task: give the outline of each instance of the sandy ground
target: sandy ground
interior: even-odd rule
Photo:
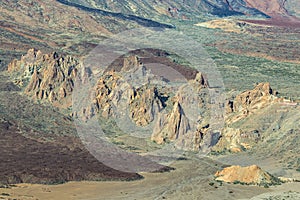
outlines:
[[[126,199],[130,200],[151,199],[182,199],[187,200],[192,199],[201,199],[205,200],[220,199],[261,199],[272,196],[284,195],[292,197],[284,199],[300,199],[300,183],[289,183],[268,188],[253,186],[246,186],[234,184],[222,184],[213,181],[213,175],[218,169],[222,168],[222,164],[218,163],[207,158],[201,159],[195,159],[176,161],[172,165],[176,170],[164,173],[147,173],[141,174],[145,177],[143,180],[128,182],[110,182],[71,182],[60,185],[42,185],[20,184],[10,189],[0,189],[0,199],[10,199],[27,200],[31,199],[38,200],[91,200],[114,199]],[[213,186],[208,184],[214,182]]]

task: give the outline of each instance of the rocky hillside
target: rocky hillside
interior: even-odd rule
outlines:
[[[296,155],[300,152],[299,145],[299,133],[300,129],[299,124],[300,117],[298,113],[299,111],[299,103],[287,99],[276,97],[277,92],[272,89],[269,83],[260,83],[253,89],[236,95],[233,100],[229,100],[227,106],[226,123],[224,128],[222,131],[222,135],[218,143],[214,148],[217,153],[230,151],[235,153],[245,151],[265,156],[266,157],[274,157],[283,162],[286,167],[292,169],[300,169],[300,162]],[[272,151],[267,150],[272,148]]]
[[[299,16],[299,9],[298,2],[294,0],[271,0],[267,1],[251,0],[245,0],[246,4],[250,7],[252,7],[258,10],[259,10],[267,15],[273,17],[271,18],[276,18],[289,17],[293,15],[295,16]]]
[[[249,0],[245,0],[246,3],[250,6],[254,8],[258,9],[264,13],[272,17],[287,16],[288,14],[288,12],[285,7],[286,0],[275,0],[267,1]]]

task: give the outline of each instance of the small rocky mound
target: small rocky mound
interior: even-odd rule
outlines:
[[[230,183],[239,183],[243,184],[260,185],[274,185],[282,183],[279,179],[264,171],[259,167],[257,165],[253,165],[251,166],[246,167],[236,166],[231,166],[224,169],[215,173],[216,180],[227,182]]]
[[[194,25],[197,26],[214,29],[221,29],[227,32],[232,32],[239,33],[243,32],[245,27],[251,25],[244,22],[243,22],[231,19],[215,19],[217,20],[213,20],[200,23]]]
[[[22,56],[20,60],[13,60],[8,66],[8,72],[18,74],[18,78],[14,80],[17,85],[25,87],[25,93],[30,96],[36,99],[41,100],[47,100],[57,106],[62,106],[67,107],[71,105],[71,100],[68,98],[71,94],[73,90],[74,86],[74,80],[77,74],[77,72],[80,66],[80,62],[76,59],[74,57],[61,55],[56,52],[48,54],[44,54],[40,51],[35,49],[29,49],[26,55]]]

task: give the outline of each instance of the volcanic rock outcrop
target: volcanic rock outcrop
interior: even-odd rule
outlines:
[[[228,101],[226,110],[228,114],[233,113],[237,113],[237,115],[232,118],[228,117],[228,119],[232,122],[237,121],[246,117],[252,113],[253,113],[268,106],[273,103],[278,102],[280,99],[276,96],[276,92],[271,88],[269,83],[260,83],[256,85],[254,89],[246,91],[236,96],[233,101]]]
[[[259,167],[255,165],[254,165],[246,167],[237,166],[233,166],[229,167],[215,173],[216,180],[232,183],[250,184],[257,185],[271,185],[280,184],[280,180],[277,178],[266,172]]]
[[[245,131],[241,129],[237,128],[225,127],[222,131],[222,136],[219,141],[217,145],[217,146],[214,147],[214,150],[218,151],[222,151],[225,149],[231,151],[229,152],[237,153],[246,150],[250,149],[261,139],[261,135],[260,134],[257,130],[249,131]]]
[[[297,109],[299,108],[297,103],[290,100],[275,96],[278,93],[272,89],[269,83],[258,83],[253,90],[249,90],[237,95],[233,100],[227,102],[226,109],[225,125],[221,132],[221,137],[216,146],[213,147],[213,150],[219,153],[226,151],[235,152],[239,152],[249,150],[251,151],[255,149],[261,151],[265,151],[266,145],[273,148],[276,144],[277,148],[284,149],[283,145],[283,140],[296,137],[298,135],[288,134],[292,129],[294,131],[299,129],[298,123],[293,122],[299,118],[298,114],[286,114],[289,113],[296,113]],[[290,124],[288,129],[286,123]],[[287,134],[287,138],[283,135]]]
[[[174,70],[178,69],[186,74],[182,75],[190,78],[179,87],[174,79],[175,83],[170,83],[170,80],[165,79],[159,74],[152,73],[151,69],[147,67],[137,55],[129,55],[118,60],[114,63],[109,68],[100,78],[95,89],[96,93],[95,98],[95,110],[101,114],[105,118],[115,118],[127,113],[128,125],[132,123],[139,127],[144,127],[149,126],[153,127],[152,131],[151,139],[159,144],[163,144],[173,142],[181,149],[194,150],[199,150],[204,136],[207,132],[209,128],[207,117],[206,103],[208,102],[207,91],[208,84],[202,73],[193,75],[195,70],[176,64],[173,64]],[[144,54],[143,59],[146,61],[152,59],[173,65],[165,56],[169,54],[162,52],[157,52],[152,49],[144,52],[138,52]],[[122,120],[127,116],[121,116]]]
[[[214,150],[219,151],[228,150],[232,152],[240,152],[252,148],[262,137],[260,131],[256,128],[260,127],[254,127],[250,129],[246,127],[242,127],[239,123],[236,127],[235,124],[243,120],[247,120],[254,116],[263,110],[268,108],[273,105],[284,100],[277,97],[275,91],[271,88],[269,83],[258,83],[254,89],[243,92],[239,94],[232,100],[227,101],[226,110],[227,113],[225,118],[226,120],[226,125],[222,131],[222,136],[217,144],[214,148]]]
[[[92,103],[79,108],[83,110],[73,110],[72,116],[81,118],[87,120],[99,113],[103,117],[107,119],[117,119],[128,125],[140,127],[153,126],[149,133],[152,140],[159,144],[174,142],[178,148],[189,150],[199,150],[204,139],[210,129],[209,122],[209,107],[208,83],[203,74],[191,68],[174,63],[167,58],[168,54],[162,51],[152,49],[138,52],[144,55],[142,60],[150,62],[156,61],[172,67],[173,71],[179,71],[182,77],[180,80],[174,76],[173,83],[159,74],[152,73],[151,68],[147,68],[147,62],[145,65],[138,55],[133,54],[123,57],[112,64],[121,66],[110,66],[100,77],[95,86],[88,93],[92,94],[91,99]],[[50,54],[43,54],[39,51],[34,49],[30,49],[27,54],[20,59],[12,61],[8,67],[8,72],[12,74],[17,74],[16,84],[20,85],[24,89],[24,93],[36,100],[47,101],[60,108],[66,108],[70,107],[72,102],[71,95],[74,90],[75,79],[76,77],[85,82],[84,77],[91,73],[83,69],[80,61],[70,56],[63,56],[55,52]]]
[[[157,142],[158,144],[162,144],[168,141],[173,141],[181,136],[185,135],[190,129],[190,126],[188,118],[186,117],[182,108],[179,102],[177,100],[174,104],[172,111],[166,115],[162,116],[160,116],[157,123],[151,138],[152,140]]]
[[[253,90],[250,90],[242,93],[236,97],[233,106],[233,110],[236,112],[258,109],[259,109],[267,105],[273,100],[277,97],[274,96],[275,92],[271,88],[269,83],[258,83]]]
[[[201,147],[202,142],[205,135],[208,132],[209,126],[207,118],[208,117],[207,110],[209,110],[208,105],[208,100],[205,95],[207,91],[207,82],[201,73],[198,73],[195,79],[184,85],[179,88],[176,94],[172,99],[172,110],[167,113],[160,113],[155,126],[153,132],[151,139],[159,144],[163,144],[171,141],[175,143],[178,148],[182,149],[198,151]]]
[[[69,56],[64,56],[59,54],[55,52],[48,54],[44,54],[40,51],[35,49],[29,49],[26,55],[22,56],[20,60],[14,60],[9,64],[8,68],[8,72],[18,74],[18,78],[14,81],[21,86],[25,86],[25,93],[30,96],[36,99],[41,100],[47,100],[57,106],[68,107],[72,104],[71,103],[70,96],[72,92],[74,87],[74,83],[77,72],[80,67],[80,62],[76,58]]]

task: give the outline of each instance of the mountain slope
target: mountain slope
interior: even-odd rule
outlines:
[[[64,4],[54,0],[37,1],[39,0],[13,1],[5,0],[0,2],[0,44],[1,42],[0,51],[1,60],[0,65],[0,70],[4,68],[11,60],[26,53],[27,49],[34,48],[48,52],[56,50],[60,52],[64,51],[70,54],[82,55],[95,47],[98,42],[111,35],[128,29],[144,26],[147,27],[153,27],[172,28],[172,26],[147,19],[131,15],[119,14],[93,9],[86,9],[83,7],[75,6],[71,3]]]
[[[89,0],[85,1],[81,0],[77,0],[73,1],[69,0],[59,0],[60,2],[67,3],[65,2],[77,4],[90,8],[96,8],[119,13],[125,13],[153,19],[158,19],[162,16],[174,17],[184,19],[197,17],[205,15],[227,16],[236,15],[242,15],[258,17],[267,17],[278,18],[294,16],[300,16],[299,6],[299,2],[295,0],[272,0],[268,1],[254,0],[202,0],[198,1],[192,0],[177,0],[173,1],[169,0],[160,1],[154,0],[143,1],[141,0],[128,0],[124,1],[118,0],[113,1],[105,0]]]
[[[248,14],[246,15],[261,16],[265,17],[267,16],[255,8],[250,7],[246,6],[243,0],[234,1],[230,0],[229,1],[217,0],[200,0],[202,1],[188,0],[183,1],[181,0],[177,0],[173,1],[169,0],[160,1],[154,0],[145,1],[139,0],[130,0],[124,1],[118,0],[114,1],[102,0],[90,0],[86,1],[80,0],[73,1],[67,0],[62,0],[65,1],[72,2],[92,8],[98,8],[115,12],[125,13],[132,14],[149,18],[155,18],[159,15],[166,15],[166,16],[183,18],[188,17],[193,17],[198,15],[209,14],[220,16],[241,15]]]
[[[300,17],[300,1],[296,0],[289,0],[285,2],[285,8],[288,10],[289,14],[299,17]]]
[[[299,1],[295,0],[270,0],[266,1],[256,0],[245,0],[245,1],[249,7],[252,7],[274,18],[278,18],[294,16],[299,16],[300,14],[300,5]]]

